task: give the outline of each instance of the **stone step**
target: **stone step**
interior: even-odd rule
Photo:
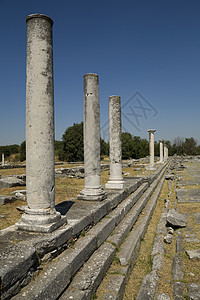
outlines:
[[[140,217],[122,245],[117,253],[117,257],[119,260],[121,266],[117,268],[115,265],[111,265],[107,272],[107,274],[97,291],[97,295],[99,300],[108,300],[106,299],[117,300],[122,299],[124,294],[125,286],[138,254],[140,246],[141,241],[145,233],[154,210],[158,198],[164,182],[164,176],[163,176],[154,193],[151,197],[147,205],[142,212]],[[82,298],[75,298],[78,299],[82,299]],[[83,298],[86,299],[90,298]]]
[[[130,183],[125,191],[115,193],[109,196],[107,200],[97,204],[90,203],[90,210],[85,209],[83,214],[78,212],[75,220],[75,210],[68,213],[68,225],[57,231],[51,234],[45,235],[43,233],[42,238],[40,233],[37,238],[34,233],[34,238],[30,241],[31,234],[22,235],[20,239],[28,239],[28,242],[24,241],[18,244],[19,249],[23,244],[24,249],[26,243],[29,245],[31,250],[29,264],[23,263],[23,255],[17,264],[15,260],[9,259],[10,265],[0,272],[2,281],[3,290],[2,299],[10,299],[14,294],[19,293],[12,299],[56,299],[66,288],[69,284],[72,278],[76,273],[97,249],[101,254],[101,250],[111,254],[107,264],[109,266],[112,255],[116,251],[116,247],[108,249],[110,246],[105,247],[105,243],[110,245],[106,240],[116,226],[119,226],[121,222],[127,214],[132,209],[133,205],[139,203],[140,198],[148,191],[153,192],[153,185],[149,186],[148,182],[143,183],[143,179],[137,178],[134,184]],[[43,255],[49,251],[58,252],[62,250],[61,254],[47,264],[42,264],[39,269],[44,268],[37,276],[33,275],[35,270],[31,270],[34,264],[39,264]],[[71,238],[81,234],[79,233],[92,223],[95,224],[84,236],[78,238],[74,245],[65,250],[61,249],[61,245],[66,243]],[[163,167],[156,172],[158,177],[159,173],[163,172]],[[12,273],[16,274],[17,270],[19,275],[12,278]],[[26,285],[20,292],[19,289]],[[158,178],[153,182],[154,186]],[[11,237],[11,231],[8,236]],[[13,229],[14,234],[16,234],[15,230]],[[130,196],[127,195],[132,192]]]
[[[107,240],[102,244],[98,250],[93,253],[93,254],[76,275],[68,288],[62,295],[59,299],[61,300],[70,299],[90,299],[103,279],[113,260],[114,254],[118,252],[117,256],[121,263],[122,267],[121,272],[124,273],[125,269],[128,276],[129,266],[123,267],[124,265],[128,265],[130,260],[134,255],[134,262],[138,252],[138,246],[135,251],[135,246],[139,243],[143,237],[153,212],[160,192],[164,181],[164,176],[162,179],[160,184],[158,184],[160,180],[163,175],[164,171],[163,171],[156,181],[153,187],[149,187],[148,191],[152,194],[152,190],[155,190],[156,186],[158,185],[156,192],[151,198],[147,206],[143,211],[143,214],[139,222],[137,222],[130,234],[121,247],[118,250],[119,243],[115,243],[111,242],[112,236],[114,235],[109,236]],[[126,220],[127,225],[128,221],[127,217],[132,211],[141,199],[146,203],[146,198],[149,199],[149,194],[145,192],[146,197],[142,196],[119,225]],[[142,211],[137,209],[137,218]],[[126,232],[126,228],[121,227],[121,232]],[[119,285],[118,296],[120,292],[120,289],[123,290],[121,285]],[[107,294],[104,299],[110,299]],[[115,278],[112,286],[115,286]],[[121,277],[123,283],[125,278]],[[125,240],[125,234],[121,234],[124,236]]]

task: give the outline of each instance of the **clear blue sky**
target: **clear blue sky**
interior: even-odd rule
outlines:
[[[54,75],[55,97],[55,117],[56,139],[60,141],[66,128],[76,122],[81,122],[83,118],[83,74],[93,72],[99,74],[100,86],[100,106],[102,133],[104,138],[107,132],[108,108],[108,96],[120,94],[123,108],[123,128],[131,133],[148,139],[147,129],[156,128],[155,139],[164,138],[172,141],[176,137],[193,137],[200,141],[200,38],[200,0],[186,0],[143,0],[139,1],[129,0],[92,1],[84,0],[71,1],[63,0],[36,0],[32,1],[18,0],[1,0],[0,35],[1,39],[0,54],[0,99],[1,103],[0,116],[0,145],[19,144],[25,139],[25,77],[26,55],[26,15],[33,13],[41,13],[50,16],[54,22],[53,30],[54,38]]]

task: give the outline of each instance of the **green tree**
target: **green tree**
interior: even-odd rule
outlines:
[[[100,138],[100,153],[101,151],[100,155],[102,156],[103,155],[107,155],[108,157],[109,153],[109,144],[104,141],[104,139]]]
[[[131,134],[127,132],[123,132],[121,135],[122,147],[122,159],[127,159],[132,158],[134,154],[133,143],[133,139]]]
[[[20,160],[21,162],[26,160],[26,141],[23,141],[20,146]]]
[[[184,143],[183,146],[183,150],[184,154],[191,155],[195,155],[197,152],[197,143],[193,137],[189,138],[186,138]]]
[[[84,159],[84,154],[83,135],[83,122],[79,123],[74,123],[72,126],[68,127],[63,135],[62,140],[62,147],[60,143],[59,148],[59,159],[61,160],[72,161],[83,161]],[[100,145],[101,155],[108,155],[109,148],[107,143],[101,138],[100,141]]]
[[[83,161],[84,157],[83,148],[83,122],[79,123],[81,124],[75,123],[74,122],[73,126],[68,127],[63,135],[62,139],[63,141],[63,147],[62,151],[59,152],[59,159],[68,161],[72,162],[77,161]]]

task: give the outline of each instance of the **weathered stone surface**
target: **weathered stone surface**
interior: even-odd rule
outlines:
[[[126,278],[124,275],[120,274],[112,274],[114,275],[110,276],[109,280],[106,284],[105,288],[106,292],[103,294],[101,299],[104,300],[117,300],[122,299],[124,290],[125,288]]]
[[[163,240],[163,235],[156,235],[156,237],[155,237],[152,251],[151,256],[153,256],[157,254],[164,254],[165,252],[165,250]]]
[[[100,283],[105,274],[113,259],[116,249],[113,245],[106,243],[104,243],[100,248],[96,250],[96,251],[84,265],[82,269],[77,274],[73,280],[73,282],[71,283],[69,291],[72,289],[76,290],[80,290],[84,291],[87,296],[88,297],[92,295]],[[66,291],[67,295],[68,291]]]
[[[163,213],[162,213],[161,217],[157,226],[156,233],[157,234],[166,234],[167,232],[166,223],[166,219],[167,213],[165,212]]]
[[[96,248],[96,238],[93,236],[88,236],[85,238],[79,240],[72,250],[72,248],[68,249],[59,256],[56,260],[52,261],[38,277],[27,286],[17,295],[12,299],[27,299],[32,300],[37,298],[39,300],[57,299],[58,296],[62,293],[69,283],[71,278],[83,264],[92,254]]]
[[[174,209],[170,209],[167,215],[167,220],[168,224],[169,224],[173,227],[186,227],[187,223],[187,216],[184,215],[179,213]]]
[[[186,250],[186,254],[188,255],[190,259],[200,259],[200,249],[196,249],[198,250]]]
[[[182,280],[182,279],[184,275],[182,267],[182,262],[181,258],[179,254],[175,254],[173,258],[172,273],[173,280]]]
[[[152,272],[144,277],[142,284],[139,290],[139,292],[136,298],[136,300],[153,300],[156,292],[156,289],[158,280],[158,276],[156,272],[157,271],[152,271]]]
[[[163,293],[161,293],[157,295],[156,300],[170,300],[170,296],[167,295]]]
[[[78,291],[73,290],[71,292],[70,290],[67,294],[65,293],[61,295],[63,296],[59,297],[59,300],[70,300],[68,299],[73,300],[88,300],[88,298],[85,293],[84,291],[76,290]]]
[[[183,297],[183,293],[185,286],[186,285],[182,282],[174,282],[173,287],[173,294],[174,298],[172,299],[176,300],[180,300],[184,299]]]
[[[188,300],[199,300],[200,298],[200,285],[195,283],[192,283],[188,285],[188,296],[187,294]]]
[[[6,188],[18,186],[24,186],[27,184],[22,180],[20,179],[15,176],[9,176],[7,177],[1,178],[0,181],[0,188]]]
[[[163,258],[162,254],[158,254],[153,257],[152,271],[159,270],[161,270],[163,262]]]
[[[176,252],[183,252],[184,251],[183,242],[183,236],[181,232],[180,231],[177,233],[176,242]]]
[[[3,249],[3,253],[1,250],[0,265],[0,273],[1,283],[3,291],[6,289],[10,288],[14,283],[23,278],[25,278],[30,268],[36,263],[37,259],[35,249],[31,244],[27,243],[25,244],[21,243],[14,245],[12,245],[8,243],[4,243],[2,246],[4,250]]]

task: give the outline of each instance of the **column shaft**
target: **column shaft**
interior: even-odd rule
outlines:
[[[160,145],[160,163],[163,163],[163,141],[161,140],[159,141]]]
[[[26,70],[27,74],[26,79],[26,184],[28,208],[25,211],[18,226],[20,229],[24,229],[32,231],[39,231],[50,232],[61,225],[61,215],[55,209],[55,173],[54,150],[54,95],[53,72],[53,59],[52,28],[53,22],[49,17],[38,14],[28,16],[26,20],[27,24],[27,59]]]
[[[149,167],[148,165],[147,169],[152,170],[156,169],[155,168],[154,163],[154,132],[157,130],[151,129],[149,131],[148,129],[149,135],[149,148],[150,162]]]
[[[2,152],[2,166],[6,165],[5,164],[4,152],[3,154]]]
[[[100,123],[99,100],[99,80],[97,74],[89,73],[84,76],[84,157],[85,179],[85,186],[83,190],[78,197],[78,199],[100,201],[106,197],[105,192],[101,186],[100,169]]]
[[[105,187],[111,189],[120,189],[124,188],[124,182],[122,176],[122,158],[121,137],[121,101],[120,96],[110,96],[109,99],[109,138],[110,152],[110,177]]]
[[[164,147],[164,161],[167,161],[167,148],[165,144]]]

